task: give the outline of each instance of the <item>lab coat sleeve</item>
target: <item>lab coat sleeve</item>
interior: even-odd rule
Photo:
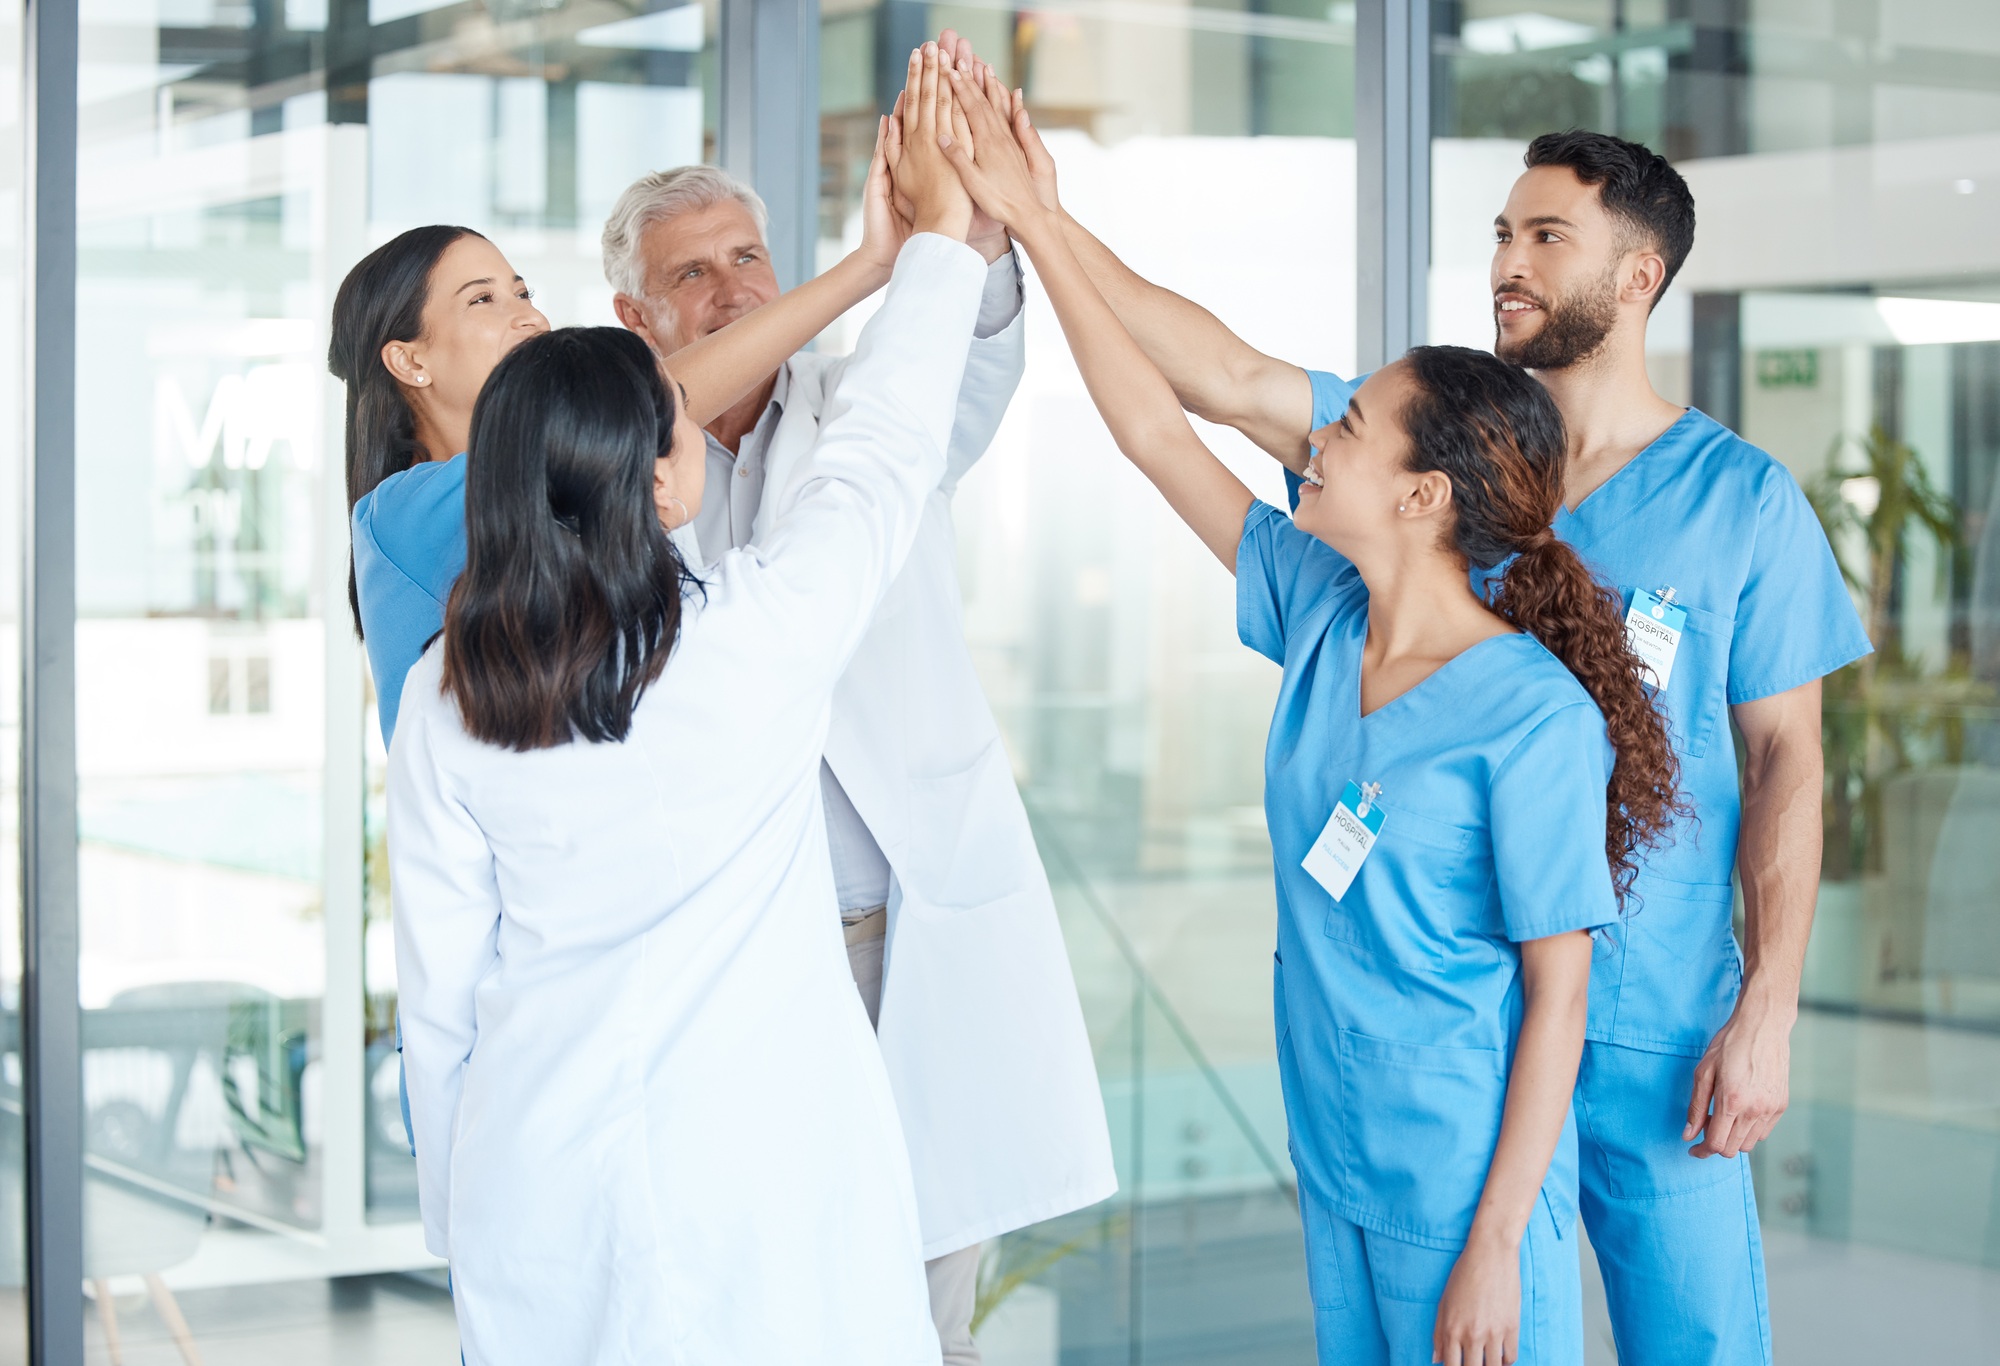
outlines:
[[[1025,366],[1025,334],[1021,271],[1012,250],[988,267],[977,323],[969,351],[947,454],[947,470],[940,486],[948,496],[989,447],[1021,380]]]
[[[1495,770],[1490,786],[1489,805],[1497,887],[1506,937],[1517,942],[1615,923],[1619,915],[1606,849],[1608,786],[1613,756],[1602,714],[1589,700],[1579,700],[1545,715],[1508,753]]]
[[[883,593],[911,551],[925,500],[942,478],[986,269],[977,252],[949,238],[927,232],[911,237],[899,256],[883,305],[867,324],[825,405],[817,441],[779,496],[771,533],[761,551],[757,586],[793,642],[790,658],[807,663],[815,682],[830,682],[846,665]]]
[[[465,1069],[476,1041],[474,994],[479,983],[497,961],[500,905],[492,855],[483,833],[452,789],[433,754],[434,708],[424,704],[407,713],[392,745],[388,789],[389,852],[395,899],[394,920],[400,1019],[418,1172],[419,1199],[427,1249],[449,1259],[451,1152]],[[437,682],[436,664],[426,659],[411,674],[412,684]]]

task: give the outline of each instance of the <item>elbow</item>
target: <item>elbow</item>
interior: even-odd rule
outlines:
[[[1218,425],[1239,428],[1255,417],[1249,398],[1259,390],[1269,358],[1247,347],[1240,347],[1240,354],[1226,354],[1216,360],[1211,370],[1182,394],[1183,406],[1194,416]]]

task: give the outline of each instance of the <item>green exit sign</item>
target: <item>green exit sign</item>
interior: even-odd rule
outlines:
[[[1819,376],[1819,352],[1815,349],[1787,349],[1783,350],[1759,350],[1754,357],[1756,379],[1759,387],[1767,389],[1796,388],[1809,389],[1817,387]]]

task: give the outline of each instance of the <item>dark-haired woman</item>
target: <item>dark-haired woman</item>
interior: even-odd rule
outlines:
[[[432,225],[407,230],[363,258],[342,281],[333,309],[328,368],[346,387],[345,461],[352,544],[350,603],[368,655],[383,743],[393,742],[405,676],[443,626],[445,603],[466,562],[467,436],[476,399],[496,364],[516,346],[549,330],[526,283],[492,242],[467,227]],[[829,271],[675,355],[675,372],[697,428],[726,411],[771,370],[885,281],[906,230],[890,206],[883,120],[866,186],[863,245]],[[414,1147],[406,1090],[402,1098],[406,1131]],[[678,529],[692,514],[676,509]]]
[[[1571,1096],[1583,1043],[1593,928],[1616,922],[1637,852],[1662,828],[1675,801],[1676,762],[1625,641],[1617,600],[1548,529],[1562,491],[1563,427],[1550,398],[1531,377],[1479,352],[1421,348],[1369,379],[1339,422],[1314,433],[1313,482],[1294,520],[1258,501],[1196,438],[1166,382],[1119,324],[1070,252],[1056,211],[1041,204],[1008,124],[1014,108],[1003,90],[961,77],[957,116],[970,127],[948,152],[980,206],[1005,224],[1034,259],[1091,392],[1118,444],[1237,578],[1240,636],[1285,669],[1267,750],[1266,802],[1281,908],[1276,986],[1279,1063],[1299,1181],[1320,1359],[1331,1366],[1581,1362]],[[1508,564],[1490,603],[1471,592],[1469,568]]]
[[[453,1264],[461,1337],[471,1366],[811,1363],[821,1366],[934,1366],[938,1359],[909,1164],[880,1052],[845,966],[817,781],[833,686],[914,539],[925,498],[936,488],[987,270],[964,240],[972,209],[942,158],[912,153],[897,174],[916,216],[881,309],[865,328],[812,451],[782,495],[770,533],[689,579],[666,531],[700,508],[705,454],[699,429],[638,338],[619,329],[567,329],[526,340],[498,365],[476,404],[469,437],[467,566],[450,596],[443,635],[410,672],[390,761],[389,822],[400,990],[426,1244]]]
[[[435,225],[407,230],[362,259],[343,281],[333,308],[329,369],[346,384],[346,463],[353,543],[352,608],[369,655],[384,743],[392,741],[405,674],[441,627],[445,601],[466,560],[464,505],[467,435],[475,400],[492,369],[512,348],[550,327],[523,279],[494,244],[469,228]],[[883,120],[865,189],[863,244],[833,268],[671,358],[697,427],[723,413],[847,309],[885,283],[904,234],[890,203]]]

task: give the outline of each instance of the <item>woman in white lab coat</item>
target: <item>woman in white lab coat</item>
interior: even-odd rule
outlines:
[[[922,505],[938,479],[986,270],[963,241],[971,207],[940,156],[929,103],[916,110],[898,188],[915,208],[914,232],[832,401],[817,446],[783,491],[770,534],[690,580],[663,531],[699,507],[702,437],[636,337],[615,329],[570,329],[523,341],[495,370],[472,417],[467,566],[447,608],[445,632],[410,673],[391,756],[389,826],[401,1002],[427,1244],[453,1264],[462,1339],[470,1366],[655,1363],[695,1366],[912,1366],[937,1362],[911,1177],[883,1064],[844,963],[817,779],[833,686],[915,536]]]

